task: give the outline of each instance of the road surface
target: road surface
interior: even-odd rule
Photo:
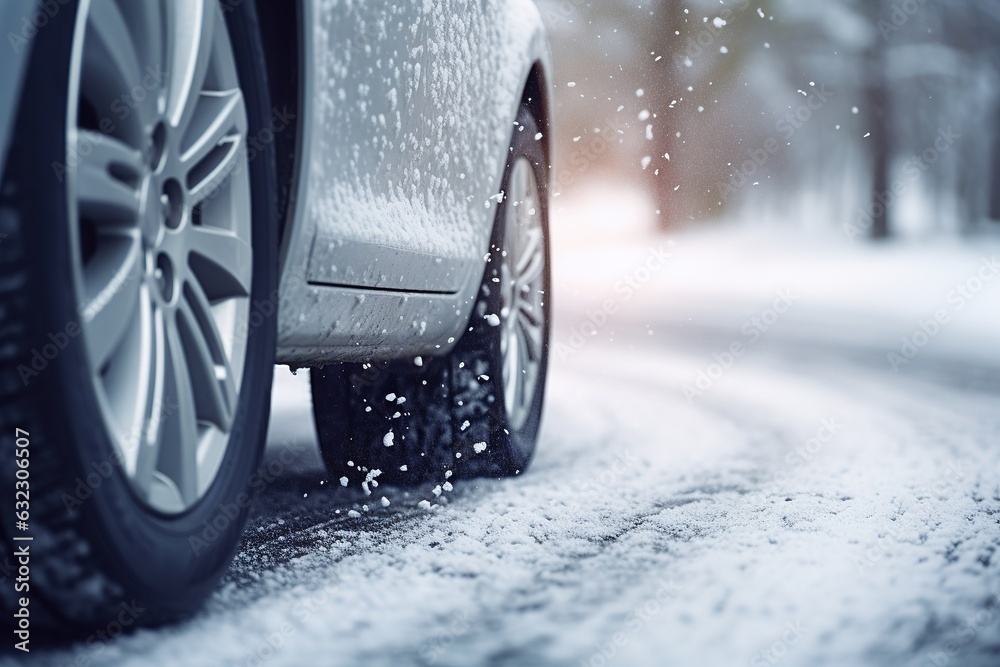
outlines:
[[[1000,362],[983,339],[996,298],[983,288],[976,307],[957,311],[947,298],[953,275],[977,274],[981,249],[956,248],[929,279],[919,248],[853,262],[847,276],[836,271],[844,262],[814,246],[811,258],[760,242],[752,260],[720,235],[657,237],[639,227],[608,246],[581,239],[568,224],[559,228],[563,267],[557,270],[557,327],[544,430],[534,466],[519,479],[460,482],[436,499],[431,486],[412,492],[382,487],[371,497],[327,479],[316,452],[306,380],[281,371],[278,377],[268,460],[276,472],[229,575],[202,613],[177,627],[143,630],[115,641],[78,644],[36,657],[40,664],[175,665],[452,665],[456,666],[613,665],[1000,665]],[[952,316],[913,356],[894,368],[890,354],[941,308]],[[914,281],[941,282],[941,291],[920,288],[918,302],[891,296],[907,270]],[[863,290],[865,270],[889,277],[885,285]],[[435,500],[431,511],[416,507],[422,499]],[[635,290],[615,289],[631,277]],[[868,252],[844,247],[844,257]],[[787,257],[779,272],[772,257]]]

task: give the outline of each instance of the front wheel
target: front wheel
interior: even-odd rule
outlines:
[[[321,448],[331,475],[370,488],[373,481],[409,485],[456,476],[509,476],[523,473],[534,453],[539,433],[549,354],[551,283],[549,263],[547,167],[537,121],[526,106],[519,111],[502,187],[504,195],[497,213],[482,281],[468,329],[450,355],[422,360],[418,367],[411,359],[385,364],[339,364],[311,370],[314,411]]]
[[[0,351],[0,480],[13,498],[19,458],[29,457],[30,510],[24,523],[5,513],[0,520],[7,537],[32,536],[30,611],[34,620],[66,632],[91,631],[112,622],[129,626],[161,622],[192,611],[213,589],[238,545],[249,511],[249,483],[264,446],[275,347],[276,217],[274,155],[269,145],[248,156],[247,140],[266,126],[270,112],[259,31],[252,2],[224,13],[216,0],[184,1],[83,0],[66,5],[36,37],[0,203],[0,218],[7,236],[0,250]],[[4,586],[4,606],[21,608],[24,602]]]

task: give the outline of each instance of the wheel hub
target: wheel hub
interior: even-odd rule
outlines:
[[[171,175],[180,172],[181,168],[172,157],[175,153],[168,150],[170,129],[168,125],[161,121],[156,124],[147,141],[148,161],[144,176],[146,183],[144,190],[155,195],[144,198],[144,205],[140,216],[142,233],[141,240],[143,252],[146,257],[144,278],[154,295],[158,295],[160,308],[169,308],[176,305],[174,298],[180,291],[180,287],[188,277],[183,270],[188,249],[185,239],[189,217],[186,191],[179,180]]]

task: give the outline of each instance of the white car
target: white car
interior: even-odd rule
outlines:
[[[413,485],[454,476],[514,476],[525,469],[536,446],[545,384],[549,330],[549,66],[543,24],[531,0],[431,0],[398,2],[311,0],[7,0],[0,7],[0,30],[10,50],[0,60],[0,482],[6,505],[0,512],[7,563],[30,543],[30,586],[0,585],[4,610],[41,626],[92,631],[135,604],[142,624],[160,623],[190,612],[213,590],[239,544],[259,482],[274,363],[310,368],[315,418],[330,477],[359,484],[375,469],[382,484]]]

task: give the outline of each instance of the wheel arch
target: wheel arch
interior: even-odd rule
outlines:
[[[278,3],[267,0],[254,0],[259,19],[268,79],[267,85],[271,100],[278,185],[279,264],[283,265],[296,220],[296,208],[299,183],[305,171],[305,157],[304,142],[307,132],[304,114],[306,108],[305,71],[305,60],[307,52],[305,0]],[[236,7],[244,0],[221,0],[223,7]],[[271,135],[266,133],[257,141],[264,141]]]
[[[548,169],[552,170],[552,136],[553,131],[551,101],[551,91],[547,64],[541,59],[536,59],[531,66],[523,88],[521,104],[526,105],[544,132],[543,141],[543,149]]]

